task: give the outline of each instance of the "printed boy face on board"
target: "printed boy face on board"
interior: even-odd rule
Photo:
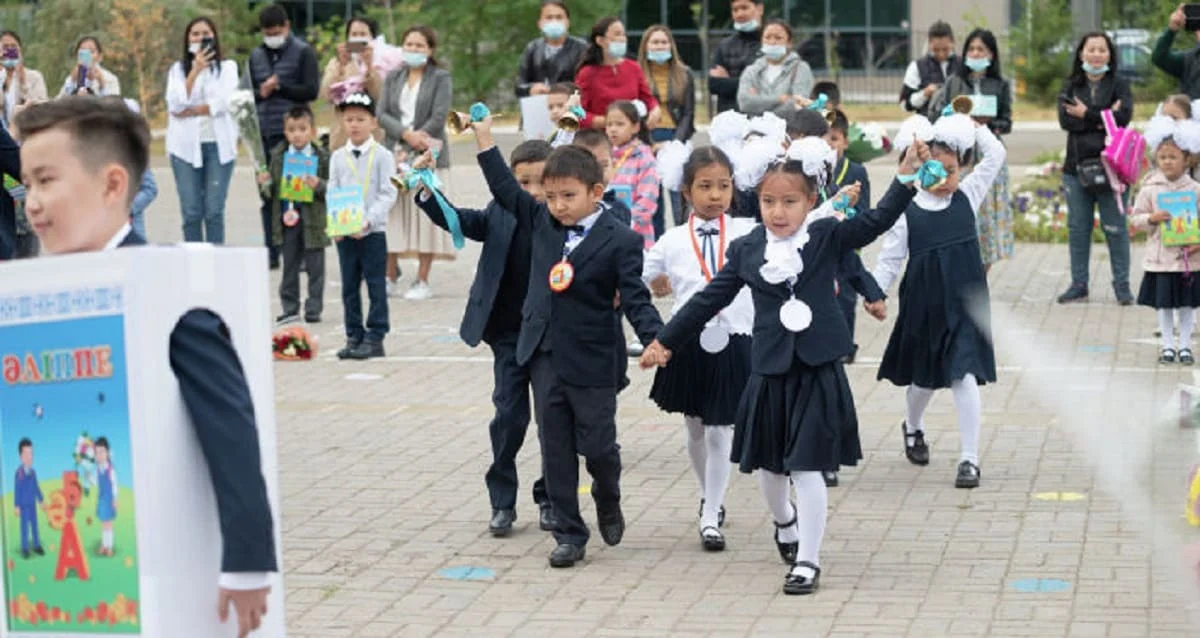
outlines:
[[[19,454],[22,465],[27,468],[31,466],[33,462],[33,445],[22,445]]]
[[[85,167],[86,156],[69,133],[61,129],[54,128],[25,138],[21,148],[22,180],[27,190],[25,205],[26,214],[45,251],[56,254],[102,250],[123,223],[128,221],[131,179],[126,169],[114,162],[100,167]]]
[[[312,142],[314,130],[311,121],[306,117],[301,118],[286,118],[284,124],[284,129],[285,137],[293,149],[302,149]]]
[[[546,200],[543,184],[542,176],[545,166],[545,161],[540,162],[525,162],[514,166],[513,171],[515,177],[522,189],[531,195],[538,201],[544,203]]]
[[[596,184],[589,187],[581,179],[570,177],[545,179],[543,182],[546,204],[552,216],[561,224],[566,226],[573,225],[595,212],[604,192],[604,185]]]

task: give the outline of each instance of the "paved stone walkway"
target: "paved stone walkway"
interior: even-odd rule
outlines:
[[[1157,366],[1153,311],[1113,303],[1105,249],[1093,253],[1092,303],[1064,308],[1051,301],[1068,283],[1066,246],[1025,245],[990,274],[997,314],[999,383],[983,388],[982,488],[969,492],[952,488],[959,436],[949,393],[935,397],[928,419],[933,462],[922,470],[904,461],[897,426],[903,416],[903,391],[873,379],[891,324],[859,316],[860,361],[847,368],[858,402],[865,460],[842,473],[842,486],[830,491],[830,520],[822,553],[823,589],[812,598],[785,597],[770,521],[752,476],[734,474],[728,497],[727,552],[703,553],[696,532],[697,487],[687,461],[680,418],[662,413],[646,398],[652,376],[634,369],[618,412],[628,533],[618,548],[592,542],[582,567],[552,571],[545,562],[553,541],[536,528],[536,512],[523,485],[516,533],[508,539],[492,539],[485,531],[489,508],[482,477],[489,461],[491,366],[487,349],[470,350],[455,336],[479,248],[469,245],[455,262],[434,265],[432,301],[392,301],[386,360],[338,363],[331,355],[341,344],[339,286],[328,286],[319,362],[276,365],[287,610],[289,636],[305,637],[573,635],[616,636],[715,635],[877,637],[918,636],[1195,636],[1186,611],[1198,594],[1171,576],[1184,563],[1178,542],[1200,534],[1180,523],[1190,465],[1199,459],[1189,436],[1156,424],[1150,407],[1165,404],[1191,375],[1183,368]],[[239,167],[230,199],[228,235],[233,243],[254,243],[261,237],[251,174]],[[150,235],[159,242],[178,239],[178,209],[169,170],[157,169],[162,195],[149,214]],[[488,199],[466,147],[455,147],[454,200],[480,206]],[[1055,416],[1056,397],[1087,404],[1097,435],[1077,439],[1067,417]],[[539,468],[533,427],[518,461],[526,487]],[[1135,442],[1153,438],[1153,473],[1135,462]],[[1065,353],[1058,368],[1030,359],[1054,347]],[[1139,533],[1140,522],[1159,526],[1158,544]],[[1121,501],[1145,507],[1160,519],[1119,508]],[[871,167],[879,193],[888,167]],[[328,281],[337,282],[335,253],[330,249]],[[1094,466],[1087,450],[1107,461]]]

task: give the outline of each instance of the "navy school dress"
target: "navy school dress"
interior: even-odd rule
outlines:
[[[977,324],[968,311],[968,303],[979,303],[978,312],[990,318],[988,286],[980,251],[975,214],[966,195],[960,190],[953,194],[949,206],[943,210],[927,210],[912,202],[905,213],[908,226],[908,264],[899,289],[899,312],[876,378],[902,386],[914,385],[924,388],[947,388],[972,373],[980,385],[997,380],[990,330]]]
[[[768,283],[760,273],[768,240],[766,229],[760,226],[729,245],[727,262],[718,275],[677,312],[660,334],[659,341],[672,351],[683,347],[719,310],[729,304],[744,285],[750,288],[755,311],[750,376],[737,409],[731,458],[746,474],[760,468],[779,474],[795,471],[836,471],[840,465],[855,465],[862,457],[854,400],[841,360],[853,347],[831,283],[838,264],[845,252],[866,246],[893,225],[912,200],[912,190],[894,181],[877,208],[841,222],[826,218],[812,223],[807,231],[811,237],[800,251],[804,267],[793,285]],[[779,310],[793,295],[811,308],[812,325],[798,332],[788,331],[779,320]]]

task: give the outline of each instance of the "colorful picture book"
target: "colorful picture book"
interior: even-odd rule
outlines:
[[[365,214],[365,200],[362,186],[357,184],[329,189],[326,196],[327,219],[326,232],[330,237],[342,237],[356,234],[362,231],[366,225]]]
[[[1200,221],[1197,216],[1197,199],[1194,191],[1180,192],[1159,193],[1156,202],[1157,209],[1169,213],[1172,217],[1161,225],[1163,246],[1187,246],[1200,244]]]
[[[305,178],[318,175],[318,158],[315,154],[307,155],[290,149],[283,156],[282,176],[280,187],[280,199],[300,203],[310,203],[314,201],[314,189],[307,183]]]

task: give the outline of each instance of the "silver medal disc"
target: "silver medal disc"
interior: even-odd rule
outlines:
[[[784,327],[790,331],[795,332],[799,332],[808,328],[812,322],[812,312],[809,306],[805,303],[797,299],[793,298],[781,306],[779,313],[780,320]]]
[[[715,354],[721,352],[728,346],[730,339],[730,335],[728,329],[720,323],[706,326],[700,335],[699,340],[700,345],[703,350],[711,354]]]

